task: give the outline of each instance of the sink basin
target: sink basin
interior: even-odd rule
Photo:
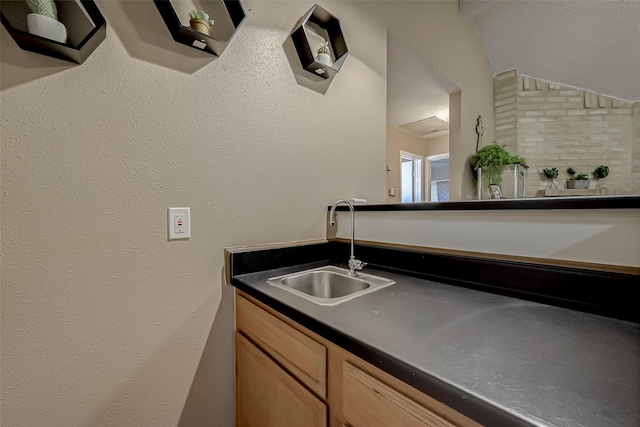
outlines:
[[[267,279],[267,283],[287,291],[316,304],[329,306],[338,304],[393,284],[395,281],[364,273],[360,273],[356,278],[348,275],[349,270],[333,266],[327,266]]]

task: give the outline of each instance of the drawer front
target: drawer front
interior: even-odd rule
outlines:
[[[287,373],[265,354],[242,335],[236,331],[236,427],[282,427],[286,426],[307,427],[327,427],[327,407],[322,401]]]
[[[346,426],[361,427],[392,427],[396,426],[411,427],[455,427],[450,422],[423,406],[417,403],[358,368],[347,362],[343,362],[343,415]]]
[[[322,345],[287,324],[238,294],[236,301],[236,328],[257,344],[267,353],[296,377],[301,382],[322,398],[326,398],[326,348]]]

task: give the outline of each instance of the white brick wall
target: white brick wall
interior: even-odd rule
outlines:
[[[521,75],[515,69],[495,76],[494,81],[496,133],[496,142],[506,148],[510,153],[523,156],[530,167],[527,184],[527,197],[534,197],[540,189],[550,188],[551,184],[541,172],[543,168],[557,167],[561,173],[558,180],[560,188],[564,188],[564,182],[568,176],[565,171],[569,167],[577,168],[580,172],[589,173],[602,164],[609,166],[611,172],[606,181],[610,194],[640,194],[640,103],[631,103],[584,90]],[[595,188],[595,182],[591,182],[591,188]]]

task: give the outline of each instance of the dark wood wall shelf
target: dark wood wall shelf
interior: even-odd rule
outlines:
[[[106,37],[106,21],[93,0],[82,0],[78,2],[71,0],[56,0],[59,21],[64,24],[67,30],[67,43],[61,43],[29,33],[27,29],[27,16],[30,11],[25,1],[0,1],[0,13],[2,23],[21,49],[73,62],[80,64],[84,62]]]
[[[202,1],[203,7],[207,8],[206,12],[216,21],[211,29],[212,35],[207,35],[182,24],[180,19],[170,0],[153,0],[173,38],[177,42],[216,56],[220,56],[228,45],[246,16],[242,6],[239,0]],[[182,13],[184,21],[188,22],[188,11]]]
[[[291,35],[292,39],[302,66],[306,70],[311,73],[326,79],[333,77],[341,68],[349,52],[343,35],[339,20],[316,3],[299,21]],[[317,61],[314,52],[317,52],[319,46],[312,47],[310,43],[309,30],[329,42],[330,55],[333,62],[332,67]]]

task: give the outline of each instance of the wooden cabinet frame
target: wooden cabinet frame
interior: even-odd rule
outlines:
[[[238,309],[236,327],[240,334],[251,337],[263,344],[258,344],[265,352],[309,390],[318,396],[329,408],[329,427],[351,427],[344,416],[345,400],[349,405],[349,399],[354,399],[344,394],[345,376],[355,377],[359,380],[366,377],[365,384],[370,385],[375,383],[377,388],[385,394],[402,410],[403,408],[417,415],[417,419],[425,422],[421,425],[439,427],[481,427],[481,425],[447,406],[370,364],[357,357],[240,291],[236,290],[236,305]],[[276,353],[270,352],[268,343],[270,339],[268,334],[260,336],[269,317],[278,321],[274,323],[286,330],[289,337],[299,337],[298,333],[312,342],[311,348],[322,347],[326,349],[326,381],[323,390],[304,381],[304,376],[299,377],[292,368],[282,361],[282,350]],[[290,338],[295,341],[299,338]]]

